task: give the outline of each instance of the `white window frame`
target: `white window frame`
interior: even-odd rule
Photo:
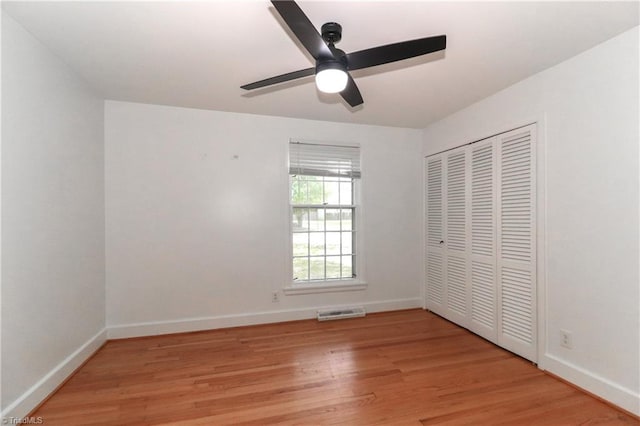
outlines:
[[[352,187],[353,195],[353,218],[355,238],[355,278],[350,278],[302,281],[293,281],[293,210],[294,206],[291,199],[292,185],[292,177],[287,170],[288,190],[287,194],[288,212],[288,244],[287,275],[288,279],[283,289],[284,294],[289,295],[366,290],[367,286],[363,276],[364,272],[363,228],[361,194],[362,196],[362,183],[360,178],[354,178]],[[321,142],[304,140],[299,142],[318,144],[353,146],[353,144],[336,142]],[[289,148],[286,155],[289,156]]]

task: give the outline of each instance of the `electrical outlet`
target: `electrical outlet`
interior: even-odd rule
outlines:
[[[561,340],[560,341],[560,345],[568,349],[572,349],[572,333],[569,331],[560,329],[560,336]]]
[[[277,292],[273,292],[272,295],[272,303],[278,303],[279,301],[279,293]]]

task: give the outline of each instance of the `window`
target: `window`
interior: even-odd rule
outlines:
[[[355,147],[292,142],[290,146],[290,186],[292,261],[293,282],[309,284],[328,281],[353,280],[357,277],[356,238],[357,227],[356,200],[357,181],[360,177],[359,147]]]

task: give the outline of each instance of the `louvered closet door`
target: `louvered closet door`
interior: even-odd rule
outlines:
[[[445,233],[444,237],[446,274],[445,275],[445,298],[446,304],[444,317],[463,326],[468,326],[468,265],[467,246],[468,242],[467,205],[467,150],[465,146],[445,154],[446,163],[445,184]]]
[[[425,159],[426,192],[425,196],[426,228],[426,257],[425,261],[426,283],[426,308],[440,315],[445,315],[445,266],[444,261],[445,253],[444,249],[443,202],[443,187],[444,165],[442,156],[436,156]]]
[[[535,161],[533,141],[535,137],[534,125],[497,135],[498,164],[497,249],[498,302],[499,309],[498,326],[498,344],[530,360],[537,360],[536,300],[535,193]]]
[[[493,342],[497,342],[497,304],[496,259],[496,165],[495,142],[497,138],[493,137],[485,141],[478,142],[470,146],[470,217],[471,227],[470,238],[471,242],[470,255],[471,311],[469,329],[479,335]]]

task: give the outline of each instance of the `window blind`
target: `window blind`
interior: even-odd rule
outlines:
[[[360,159],[360,148],[356,146],[326,145],[292,141],[289,147],[289,173],[293,175],[304,175],[357,178],[361,178]]]

